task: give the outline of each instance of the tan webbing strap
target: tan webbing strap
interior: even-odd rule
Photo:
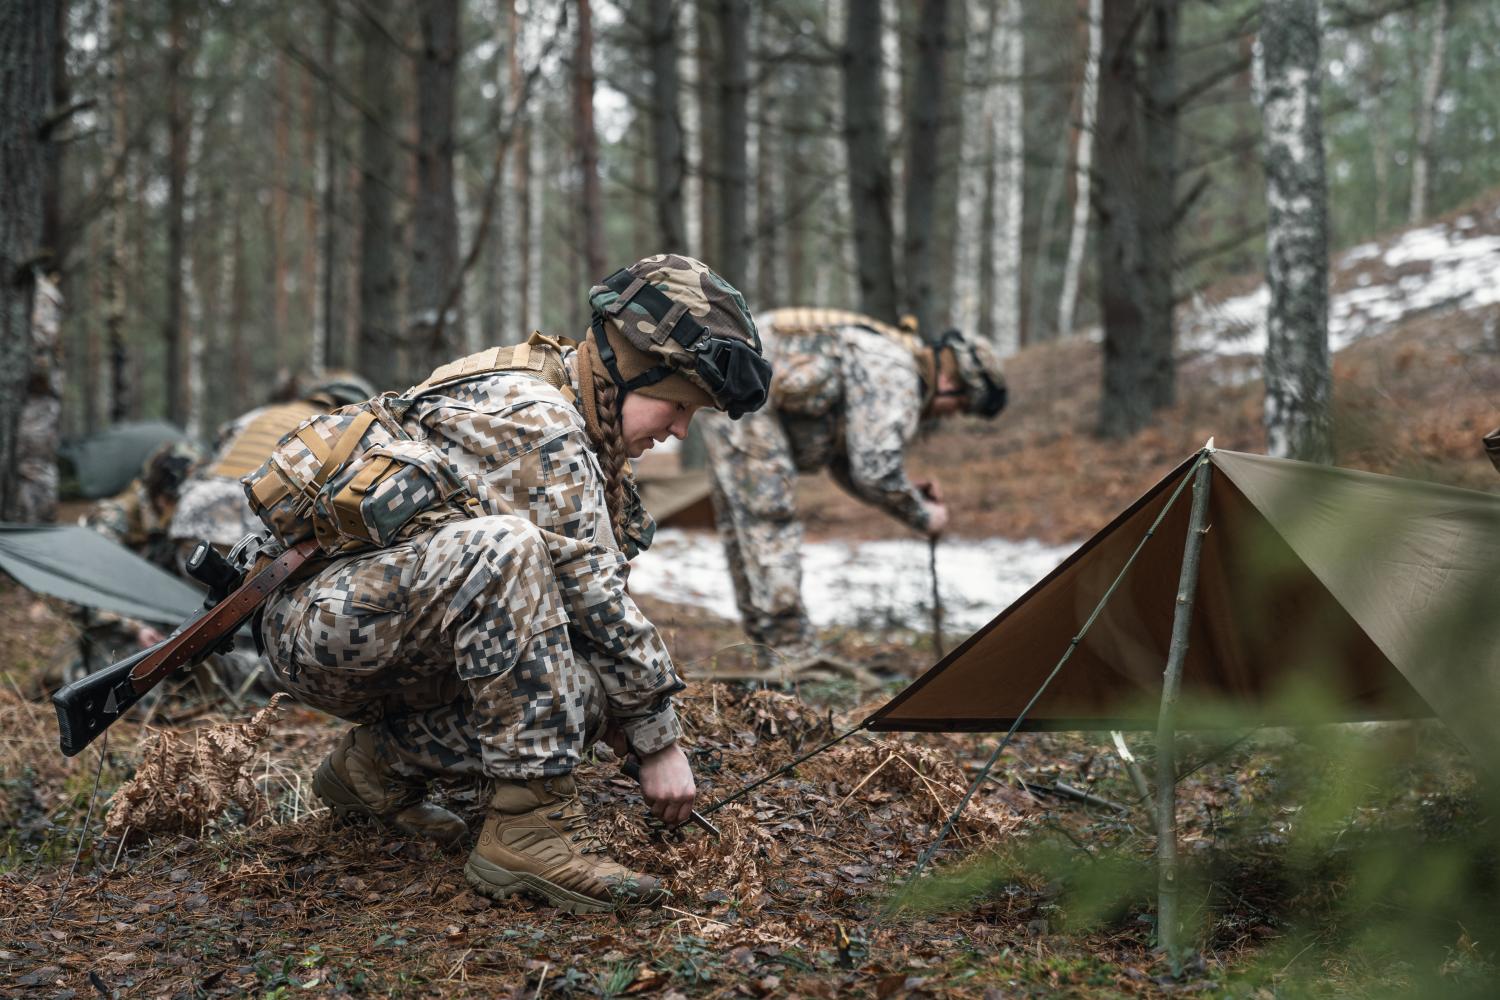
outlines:
[[[317,460],[321,462],[326,462],[329,451],[321,436],[310,426],[302,426],[297,431],[297,436],[304,444]]]
[[[766,316],[777,334],[807,334],[822,333],[841,326],[856,326],[868,329],[901,344],[921,363],[926,344],[917,334],[877,320],[867,315],[847,310],[797,307],[773,310]]]
[[[529,369],[531,365],[531,347],[529,343],[523,343],[514,347],[512,351],[510,367],[517,369]]]
[[[265,476],[253,483],[252,492],[257,503],[260,507],[268,509],[276,504],[291,491],[288,485],[282,478],[279,471],[273,466],[273,474]]]
[[[322,487],[334,470],[342,466],[353,453],[366,431],[375,419],[375,414],[367,409],[359,413],[336,441],[333,447],[327,454],[309,486],[316,490]]]
[[[238,479],[259,469],[284,436],[310,417],[326,411],[325,407],[303,400],[267,407],[256,415],[238,432],[222,451],[224,455],[207,470],[208,475]]]

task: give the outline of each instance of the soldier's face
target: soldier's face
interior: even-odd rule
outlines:
[[[677,402],[644,396],[637,392],[626,394],[622,410],[621,422],[627,453],[633,458],[638,458],[648,450],[668,437],[684,438],[693,415],[699,407],[695,404]]]

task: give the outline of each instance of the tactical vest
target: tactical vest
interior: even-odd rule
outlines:
[[[572,400],[560,342],[536,333],[524,344],[487,350],[437,368],[427,379],[401,394],[388,392],[367,401],[308,418],[278,444],[258,470],[242,479],[252,508],[279,542],[289,547],[311,537],[330,556],[390,545],[410,528],[483,513],[482,484],[460,482],[436,445],[407,433],[401,423],[411,404],[424,396],[470,380],[501,372],[514,372],[546,381]]]
[[[283,437],[309,418],[326,411],[331,407],[307,400],[299,400],[290,403],[267,406],[258,411],[220,449],[220,456],[206,471],[207,475],[232,479],[239,479],[257,470]]]
[[[794,307],[773,310],[763,316],[778,336],[790,336],[822,334],[839,327],[854,326],[872,331],[904,347],[913,357],[920,377],[924,414],[933,401],[937,387],[936,359],[930,347],[914,332],[879,321],[867,315],[851,311],[826,308]],[[812,387],[800,387],[781,394],[781,404],[795,408],[799,401],[790,397],[793,392],[799,396],[815,392]]]

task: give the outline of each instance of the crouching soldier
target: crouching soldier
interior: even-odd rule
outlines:
[[[775,652],[790,674],[821,659],[800,591],[803,529],[794,504],[796,475],[827,469],[837,483],[854,497],[889,514],[918,531],[937,537],[947,528],[948,514],[936,482],[913,483],[905,469],[905,450],[921,424],[964,411],[991,419],[1005,406],[1006,388],[997,359],[988,346],[951,329],[929,345],[912,333],[852,312],[823,309],[780,309],[759,316],[760,331],[776,373],[769,405],[741,421],[708,420],[704,422],[717,524],[724,543],[744,629],[752,641]]]
[[[471,517],[416,517],[416,529],[381,549],[345,556],[273,596],[264,609],[261,633],[280,683],[303,701],[355,723],[315,773],[314,789],[337,814],[373,817],[400,830],[452,844],[467,834],[461,818],[425,799],[433,779],[478,776],[491,781],[487,816],[464,869],[477,891],[499,899],[521,890],[576,913],[663,900],[660,881],[629,870],[606,856],[607,838],[581,805],[572,774],[586,746],[610,727],[639,759],[642,793],[655,815],[670,825],[687,819],[696,790],[671,697],[683,687],[662,638],[626,592],[626,560],[651,542],[652,525],[639,506],[627,461],[670,436],[681,438],[699,407],[723,409],[735,417],[764,403],[770,380],[753,319],[739,293],[699,261],[663,254],[640,261],[591,289],[592,325],[576,349],[536,338],[521,347],[485,352],[446,366],[404,396],[402,427],[414,440],[434,444],[455,481],[466,484]]]

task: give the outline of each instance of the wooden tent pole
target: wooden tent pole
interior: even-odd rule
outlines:
[[[1176,795],[1176,711],[1183,667],[1188,647],[1194,597],[1197,585],[1203,536],[1208,529],[1205,523],[1207,515],[1212,446],[1211,440],[1197,466],[1193,486],[1193,500],[1176,601],[1171,641],[1163,682],[1157,733],[1157,825],[1158,899],[1157,936],[1175,974],[1181,970],[1181,952],[1178,907],[1180,890],[1177,851]]]

